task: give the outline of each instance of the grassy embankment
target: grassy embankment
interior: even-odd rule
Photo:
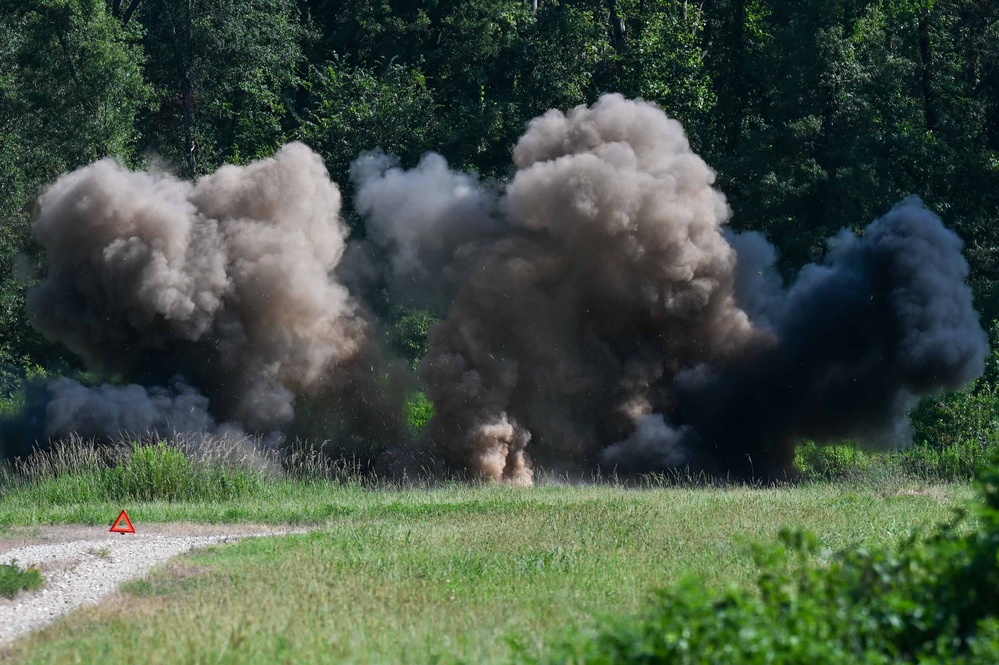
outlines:
[[[782,527],[811,529],[831,550],[899,541],[912,531],[941,521],[972,495],[968,485],[928,485],[896,476],[874,483],[813,483],[784,487],[644,487],[545,484],[531,489],[450,484],[424,488],[375,487],[339,480],[292,480],[249,471],[242,481],[205,478],[200,488],[174,488],[172,499],[120,503],[131,492],[141,496],[141,469],[167,463],[154,455],[139,463],[134,455],[115,466],[133,470],[55,475],[11,486],[0,500],[0,523],[11,526],[57,522],[104,523],[126,506],[137,524],[163,520],[313,522],[319,529],[311,534],[248,541],[191,555],[130,586],[114,601],[78,614],[14,646],[12,655],[27,662],[408,662],[503,662],[511,658],[510,640],[522,642],[529,654],[560,638],[567,627],[592,625],[594,617],[634,613],[647,602],[652,591],[692,575],[708,588],[750,584],[756,570],[747,543],[773,540]],[[167,471],[161,471],[160,486],[169,487]]]

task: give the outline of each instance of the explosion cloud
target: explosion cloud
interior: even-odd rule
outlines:
[[[846,231],[833,240],[826,264],[806,266],[786,291],[773,266],[777,252],[758,234],[731,234],[723,228],[730,214],[723,195],[713,188],[714,173],[690,148],[681,126],[653,105],[609,94],[592,107],[550,112],[532,121],[513,152],[517,171],[496,204],[505,232],[471,243],[466,234],[450,271],[461,271],[461,287],[445,320],[432,334],[432,348],[419,370],[437,410],[426,447],[461,473],[530,484],[535,463],[559,471],[612,470],[639,473],[683,467],[736,476],[783,477],[793,472],[793,446],[803,438],[852,437],[872,443],[901,443],[906,437],[906,414],[919,396],[964,384],[982,373],[987,341],[973,308],[960,240],[916,199],[907,199],[859,238]],[[442,198],[418,170],[406,173],[393,168],[359,183],[359,198],[393,183],[404,190],[419,182],[429,198]],[[373,221],[391,214],[387,208],[367,207]],[[463,229],[497,227],[480,220]],[[421,220],[415,226],[431,228],[433,220]]]
[[[907,412],[921,396],[961,386],[981,374],[988,345],[972,305],[961,241],[915,198],[906,199],[858,236],[846,230],[831,240],[825,262],[804,267],[786,287],[774,267],[778,252],[760,235],[726,230],[730,211],[709,166],[692,151],[680,124],[654,105],[609,94],[592,106],[548,113],[532,121],[512,153],[516,170],[505,185],[451,170],[442,156],[429,153],[410,171],[378,151],[363,155],[354,163],[355,208],[366,220],[367,239],[347,245],[339,192],[316,155],[299,143],[246,167],[228,166],[191,184],[166,176],[131,171],[107,159],[60,178],[42,197],[35,229],[48,257],[48,277],[28,295],[30,320],[47,336],[76,352],[92,370],[129,384],[91,388],[62,378],[44,389],[43,435],[113,435],[118,430],[219,428],[331,439],[333,454],[358,454],[389,473],[427,465],[459,475],[530,484],[538,467],[564,472],[638,474],[680,467],[739,477],[781,478],[793,473],[793,447],[805,437],[825,442],[846,437],[877,445],[900,445],[907,440]],[[374,318],[343,279],[377,272],[399,300],[437,309],[441,316],[417,375],[436,413],[418,440],[411,441],[401,421],[403,398],[415,380],[381,355]],[[364,257],[364,271],[344,264],[344,255]]]
[[[57,438],[73,430],[91,436],[128,432],[205,430],[217,422],[255,432],[270,433],[298,426],[315,427],[296,418],[296,404],[313,400],[342,403],[345,413],[331,417],[367,436],[401,436],[401,405],[375,399],[353,414],[353,399],[366,399],[384,367],[373,339],[371,320],[357,301],[329,275],[344,253],[347,228],[340,218],[341,196],[319,157],[302,144],[289,144],[273,157],[243,167],[227,166],[193,184],[168,176],[131,171],[108,159],[61,177],[42,195],[35,232],[47,251],[48,275],[27,297],[30,321],[49,338],[64,344],[101,375],[126,377],[132,385],[89,388],[63,378],[48,385],[43,435]],[[320,409],[309,409],[312,418],[325,418]]]

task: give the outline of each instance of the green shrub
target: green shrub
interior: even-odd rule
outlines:
[[[9,599],[16,597],[22,591],[29,591],[38,589],[43,585],[44,581],[40,571],[34,567],[23,569],[17,566],[16,560],[9,564],[0,564],[0,595]]]
[[[26,387],[30,382],[44,380],[48,376],[45,369],[31,363],[14,365],[0,365],[0,417],[7,418],[17,418],[25,408],[27,395]]]
[[[410,430],[414,433],[419,433],[432,417],[434,412],[433,404],[423,391],[412,393],[407,400],[407,423]]]
[[[975,471],[995,450],[999,441],[999,385],[982,380],[968,390],[945,394],[923,401],[910,417],[916,432],[915,445],[904,457],[907,467],[921,475],[934,476],[943,479],[967,479],[973,477]]]
[[[843,480],[862,476],[868,474],[881,462],[874,453],[847,444],[829,445],[819,445],[813,442],[807,442],[797,447],[795,464],[804,478],[820,480]]]
[[[761,569],[754,589],[709,593],[693,581],[658,594],[652,607],[639,618],[607,621],[593,633],[576,633],[544,657],[544,663],[738,663],[742,664],[951,663],[999,663],[999,469],[993,467],[981,474],[979,484],[983,500],[971,520],[963,514],[928,537],[913,537],[896,548],[858,549],[833,555],[822,551],[813,535],[797,532],[782,532],[779,546],[758,547],[754,555]]]
[[[429,352],[428,339],[428,331],[438,320],[430,311],[400,307],[393,313],[396,318],[390,329],[392,348],[415,369],[421,360]]]

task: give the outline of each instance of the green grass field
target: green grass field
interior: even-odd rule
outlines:
[[[177,520],[316,523],[313,533],[247,541],[194,554],[166,565],[148,579],[128,585],[120,596],[97,608],[85,610],[15,644],[7,655],[23,662],[354,663],[502,663],[539,653],[571,627],[590,627],[598,617],[635,613],[647,603],[652,592],[691,575],[707,588],[749,584],[755,571],[748,543],[774,540],[781,527],[810,529],[832,550],[900,541],[910,533],[944,521],[973,495],[967,484],[927,485],[897,479],[883,483],[816,483],[774,488],[627,488],[604,485],[544,485],[529,489],[451,485],[423,489],[371,488],[330,482],[272,481],[230,501],[89,502],[65,503],[55,491],[34,486],[10,490],[0,500],[0,523],[8,526],[62,522],[102,523],[126,506],[136,523]]]

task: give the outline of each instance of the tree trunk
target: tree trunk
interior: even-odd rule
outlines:
[[[623,52],[625,45],[625,27],[624,22],[619,16],[617,10],[617,0],[608,0],[607,6],[611,31],[612,45],[618,53]]]
[[[193,63],[194,40],[193,31],[193,0],[187,0],[187,21],[186,26],[187,50],[184,68],[183,93],[184,117],[186,140],[186,152],[188,169],[192,176],[197,174],[196,143],[194,128],[194,108],[195,102],[194,98]]]
[[[930,33],[930,22],[929,9],[925,7],[918,24],[920,57],[921,61],[921,88],[924,105],[924,118],[927,131],[934,131],[937,126],[936,103],[933,87],[932,55]]]
[[[189,177],[197,176],[197,160],[196,155],[197,145],[195,129],[195,87],[192,73],[194,44],[193,33],[193,0],[187,0],[187,10],[185,32],[186,44],[182,43],[178,33],[175,20],[169,6],[169,0],[161,0],[169,24],[172,37],[174,56],[181,85],[182,116],[184,127],[184,157]]]
[[[142,0],[133,0],[123,9],[123,0],[114,0],[112,6],[112,15],[120,21],[123,25],[127,25],[141,1]]]

